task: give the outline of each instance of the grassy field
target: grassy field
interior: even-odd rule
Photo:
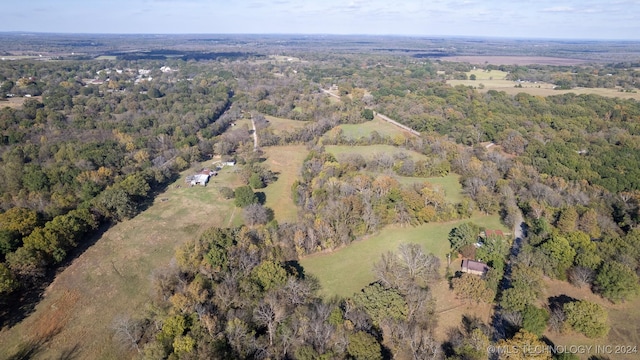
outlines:
[[[490,90],[503,91],[508,94],[513,95],[520,93],[525,93],[536,96],[545,96],[560,95],[569,93],[573,93],[578,95],[585,94],[593,94],[605,97],[614,97],[635,99],[640,100],[640,92],[632,93],[622,92],[618,89],[598,88],[576,88],[568,90],[555,90],[553,84],[539,82],[535,83],[527,83],[529,82],[520,83],[522,87],[515,87],[518,83],[510,80],[498,79],[494,77],[493,80],[448,80],[447,83],[453,86],[462,85],[475,87],[478,91],[485,92]],[[480,83],[485,87],[480,90]],[[493,71],[487,74],[493,73],[498,71]]]
[[[426,156],[414,151],[401,148],[390,145],[374,145],[360,146],[338,145],[329,145],[325,147],[326,151],[331,153],[339,159],[341,155],[350,154],[360,154],[366,159],[371,159],[376,153],[384,153],[393,156],[394,154],[405,153],[410,156],[414,160],[425,160]]]
[[[492,70],[476,69],[470,71],[466,73],[469,78],[471,75],[475,75],[477,80],[503,80],[507,78],[508,73],[503,71],[497,70]]]
[[[321,294],[326,297],[336,296],[347,297],[352,295],[374,280],[374,275],[372,271],[373,264],[379,260],[382,254],[391,251],[396,251],[399,245],[403,243],[416,243],[422,245],[426,251],[434,254],[441,259],[443,266],[446,265],[446,253],[450,250],[448,240],[448,234],[453,228],[466,221],[470,221],[487,228],[508,230],[501,224],[498,216],[488,216],[476,215],[469,219],[444,223],[432,223],[414,227],[388,226],[376,234],[355,242],[345,247],[329,253],[314,254],[304,258],[300,262],[306,273],[314,275],[319,279],[321,286]]]
[[[8,357],[14,354],[31,341],[40,341],[44,338],[51,337],[35,353],[31,358],[61,359],[66,358],[97,359],[120,359],[132,356],[113,342],[111,326],[115,318],[122,315],[139,316],[150,302],[152,272],[158,268],[166,266],[170,263],[176,247],[212,226],[239,226],[242,222],[240,211],[236,210],[232,200],[223,200],[218,189],[222,186],[236,187],[240,185],[239,178],[232,167],[224,168],[218,176],[212,179],[207,187],[185,187],[184,177],[200,167],[209,166],[204,164],[184,172],[182,177],[156,198],[151,206],[133,219],[116,224],[103,234],[95,244],[90,247],[61,272],[47,289],[44,297],[32,314],[13,328],[3,330],[0,334],[1,353]]]
[[[376,116],[373,120],[359,124],[341,124],[331,131],[336,131],[337,129],[341,129],[345,137],[349,139],[356,139],[364,137],[369,137],[372,132],[374,131],[378,132],[381,136],[388,136],[392,138],[399,136],[403,136],[408,135],[408,133]]]
[[[284,131],[293,131],[304,127],[308,122],[306,121],[301,121],[289,119],[281,118],[265,115],[265,117],[269,122],[269,126],[274,132],[276,134],[282,133]]]
[[[25,97],[16,97],[6,98],[7,101],[0,101],[0,108],[8,107],[16,109],[22,107],[23,103],[28,99],[32,99],[36,100],[40,102],[42,101],[42,97],[40,96],[34,96],[29,98]]]
[[[441,187],[445,191],[446,199],[452,203],[459,203],[462,199],[462,186],[459,181],[460,176],[456,174],[450,174],[443,177],[431,177],[427,178],[415,177],[411,177],[395,176],[402,185],[409,185],[419,183],[428,182],[438,187]]]
[[[278,173],[278,180],[262,190],[266,196],[266,206],[274,210],[276,220],[279,222],[293,222],[297,220],[297,208],[293,202],[291,190],[293,183],[299,176],[299,170],[308,152],[304,146],[280,146],[276,147],[267,147],[262,149],[267,157],[265,163],[271,171]]]
[[[607,311],[609,315],[609,324],[611,328],[609,334],[605,338],[597,339],[590,339],[578,333],[572,331],[560,334],[547,331],[544,335],[556,345],[570,346],[577,345],[593,346],[592,351],[580,358],[585,360],[592,355],[606,355],[613,359],[638,359],[640,356],[637,352],[632,354],[600,353],[596,353],[595,347],[609,345],[613,346],[615,351],[615,346],[628,346],[635,347],[640,353],[640,297],[628,302],[620,304],[613,304],[597,295],[587,288],[578,288],[571,285],[566,282],[548,279],[545,281],[547,286],[545,298],[561,295],[565,295],[580,300],[586,300],[597,303],[604,307]]]

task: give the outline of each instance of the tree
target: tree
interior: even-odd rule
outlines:
[[[0,260],[7,254],[12,252],[21,245],[20,236],[16,233],[7,230],[1,229],[0,232]]]
[[[380,345],[376,339],[371,335],[363,331],[359,331],[354,334],[348,336],[348,340],[347,353],[355,359],[358,360],[382,360],[382,354]]]
[[[251,282],[259,286],[261,291],[265,292],[285,284],[287,277],[287,273],[285,269],[276,262],[267,260],[262,262],[251,270],[250,278]]]
[[[576,255],[576,251],[571,246],[566,238],[560,236],[556,236],[543,243],[540,247],[542,251],[548,257],[552,269],[554,273],[549,275],[553,275],[559,279],[566,279],[566,272],[572,264]]]
[[[569,233],[575,231],[577,226],[578,217],[578,213],[574,207],[567,207],[561,211],[560,215],[556,224],[559,230],[564,233]]]
[[[249,179],[249,185],[254,189],[261,189],[265,187],[265,183],[263,181],[262,177],[257,173],[252,173]]]
[[[510,311],[523,311],[527,305],[531,304],[537,298],[533,290],[525,287],[513,287],[505,290],[502,293],[500,304],[505,310]]]
[[[373,110],[366,108],[362,110],[361,116],[365,119],[369,121],[374,119],[374,114]]]
[[[38,224],[38,216],[36,211],[25,208],[17,207],[13,207],[0,215],[0,229],[4,229],[12,232],[16,232],[23,236],[25,236],[35,229]]]
[[[234,198],[235,195],[234,192],[231,188],[227,187],[221,187],[219,190],[221,195],[226,199],[230,199]]]
[[[472,245],[477,241],[479,233],[479,228],[476,224],[469,222],[461,224],[457,227],[452,229],[449,234],[449,240],[452,251],[456,252],[466,245]]]
[[[608,333],[609,329],[607,322],[607,313],[600,305],[585,300],[568,303],[564,305],[564,311],[566,315],[566,323],[570,325],[572,329],[585,335],[590,338],[596,338],[603,337]]]
[[[630,268],[624,264],[616,262],[605,262],[601,267],[596,276],[594,283],[598,291],[605,297],[614,302],[624,301],[638,294],[640,287],[638,283],[638,275]]]
[[[399,246],[398,254],[401,262],[407,273],[410,280],[421,280],[427,282],[438,279],[439,275],[440,262],[438,258],[432,254],[425,254],[420,245],[412,243],[406,243]]]
[[[120,221],[131,218],[137,213],[137,206],[126,191],[120,188],[113,187],[107,189],[94,201],[97,209],[101,213],[106,217],[110,218],[117,221]]]
[[[251,204],[245,207],[243,211],[243,215],[246,225],[252,226],[262,224],[266,224],[269,220],[267,209],[263,205],[255,203],[256,204]]]
[[[139,345],[142,339],[143,331],[144,330],[141,321],[135,320],[128,316],[123,315],[116,318],[113,323],[112,328],[114,331],[114,336],[118,342],[120,342],[124,347],[136,349],[139,353],[140,351]]]
[[[13,291],[18,285],[18,283],[10,269],[3,263],[0,263],[0,294],[5,293],[9,293]]]
[[[522,327],[526,330],[540,337],[544,331],[547,327],[547,323],[549,319],[549,313],[546,309],[538,308],[533,305],[526,305],[522,313]]]
[[[452,279],[453,290],[458,298],[468,301],[474,300],[478,303],[482,302],[487,303],[491,303],[495,297],[495,292],[491,289],[489,289],[485,280],[476,275],[465,273],[460,276],[460,277]]]
[[[243,186],[236,188],[234,192],[235,204],[238,207],[244,208],[252,204],[258,203],[258,198],[256,194],[255,194],[250,186]]]
[[[534,334],[521,328],[511,339],[505,340],[500,340],[497,344],[496,349],[500,350],[504,349],[506,351],[499,351],[498,359],[521,360],[551,360],[552,356],[549,350],[549,347]]]
[[[364,288],[361,292],[356,294],[353,298],[353,302],[365,310],[373,320],[375,325],[379,325],[383,320],[388,319],[405,320],[408,312],[407,303],[396,289],[386,289],[378,283],[374,283]]]

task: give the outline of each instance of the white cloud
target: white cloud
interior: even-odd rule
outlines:
[[[555,6],[553,7],[545,8],[540,11],[544,12],[573,12],[576,10],[572,7],[568,6]]]

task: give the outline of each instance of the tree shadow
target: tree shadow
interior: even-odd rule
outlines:
[[[551,297],[548,298],[548,302],[550,310],[553,311],[557,309],[562,310],[564,307],[564,305],[573,302],[577,301],[579,300],[564,294],[560,295]]]
[[[255,192],[256,198],[257,196],[258,202],[259,204],[264,205],[266,202],[266,194],[263,192]]]
[[[290,260],[285,262],[285,266],[292,269],[295,273],[298,279],[305,279],[306,276],[305,271],[301,264],[296,260]]]
[[[35,278],[18,289],[8,296],[4,297],[0,303],[0,330],[13,327],[34,312],[36,306],[42,299],[45,289],[52,283],[56,276],[66,269],[71,263],[83,253],[97,242],[112,225],[112,223],[105,223],[101,225],[82,242],[77,246],[69,251],[65,259],[55,267],[46,269],[45,274],[41,277]]]

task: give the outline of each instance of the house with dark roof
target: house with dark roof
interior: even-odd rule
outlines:
[[[462,262],[461,271],[464,273],[468,273],[476,275],[484,276],[486,274],[490,267],[486,264],[482,262],[477,261],[473,260],[465,259]]]

